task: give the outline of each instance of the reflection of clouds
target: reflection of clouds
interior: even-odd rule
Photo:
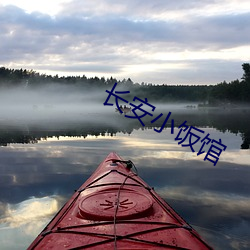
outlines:
[[[152,148],[155,150],[160,149],[168,149],[170,150],[178,146],[179,145],[173,145],[168,142],[170,141],[165,141],[165,143],[164,144],[159,142],[158,140],[154,139],[155,140],[151,139],[151,140],[144,138],[136,138],[136,140],[132,137],[122,137],[122,140],[121,140],[124,145],[124,146],[131,147],[142,147],[143,149]]]
[[[35,145],[28,145],[25,147],[18,145],[11,145],[10,148],[17,152],[20,160],[21,154],[26,153],[28,158],[39,158],[40,161],[48,163],[53,162],[51,169],[52,172],[54,167],[56,172],[64,173],[68,168],[66,164],[71,164],[84,166],[87,163],[93,164],[93,155],[96,160],[96,165],[100,163],[107,154],[111,151],[117,151],[122,157],[126,157],[138,160],[144,157],[149,157],[157,159],[165,159],[198,160],[202,164],[206,153],[198,156],[196,152],[192,153],[190,147],[183,147],[174,140],[175,135],[171,135],[168,128],[160,134],[156,133],[153,129],[141,130],[134,130],[131,136],[125,135],[121,133],[117,133],[115,137],[99,136],[98,138],[95,136],[87,136],[86,138],[68,137],[59,136],[61,138],[50,138],[46,141],[42,141]],[[213,129],[203,129],[212,134],[214,138],[221,137],[223,142],[229,147],[220,156],[219,162],[227,162],[245,165],[249,165],[250,159],[249,150],[241,151],[230,148],[230,141],[237,137],[233,137],[229,134],[224,134]],[[61,164],[58,164],[61,158],[62,160]],[[213,163],[209,163],[213,168]],[[205,151],[209,150],[205,147]],[[98,155],[94,153],[98,151]],[[198,151],[199,148],[194,148]],[[81,169],[84,171],[84,167]]]
[[[250,208],[249,192],[248,181],[249,171],[247,167],[250,161],[249,150],[236,150],[233,146],[221,154],[218,164],[215,168],[212,163],[203,160],[205,154],[198,156],[191,152],[189,147],[183,147],[176,142],[168,130],[159,134],[150,129],[145,130],[134,130],[130,136],[118,132],[115,137],[89,136],[85,138],[66,137],[54,138],[42,141],[34,145],[26,145],[14,144],[1,150],[0,155],[1,179],[0,186],[1,190],[0,198],[11,203],[16,203],[33,195],[47,195],[56,194],[69,195],[74,188],[78,188],[84,181],[96,168],[109,152],[115,151],[126,160],[131,159],[137,167],[140,175],[149,185],[156,187],[157,191],[161,196],[174,205],[179,202],[183,217],[187,219],[192,217],[196,218],[189,221],[202,226],[212,225],[211,228],[216,228],[218,221],[222,221],[226,227],[225,232],[229,232],[229,226],[231,234],[240,235],[236,232],[248,232],[239,222],[243,215],[248,219]],[[41,199],[30,199],[15,205],[0,204],[0,213],[5,215],[0,218],[1,229],[0,242],[5,242],[8,247],[11,240],[15,234],[18,242],[22,242],[28,239],[27,246],[49,221],[52,214],[58,210],[58,198],[53,196],[47,196]],[[222,142],[227,136],[229,140],[224,143],[228,146],[231,138],[227,133]],[[221,133],[216,133],[211,137],[218,138]],[[19,247],[14,247],[9,249],[24,249],[23,245]],[[223,249],[231,249],[227,244]],[[240,243],[232,241],[234,246]],[[222,246],[221,238],[218,245]],[[211,134],[216,131],[212,129]]]
[[[209,178],[209,183],[219,189],[223,187],[221,180],[227,185],[229,179],[234,183],[241,184],[240,178],[234,179],[242,173],[240,170],[237,174],[232,170],[248,166],[250,161],[250,155],[248,150],[236,150],[226,151],[221,154],[218,164],[214,167],[212,163],[208,161],[204,161],[205,153],[199,156],[195,153],[191,152],[189,147],[182,147],[176,143],[173,139],[169,138],[170,134],[164,134],[160,135],[152,130],[139,130],[134,132],[132,136],[128,136],[121,133],[112,138],[108,137],[70,138],[63,138],[63,140],[52,140],[40,142],[34,145],[22,145],[16,144],[6,148],[4,154],[0,152],[1,161],[0,166],[10,166],[2,169],[3,176],[1,186],[37,185],[38,183],[43,188],[44,183],[52,183],[55,176],[58,176],[57,180],[70,177],[74,175],[83,175],[82,181],[92,173],[109,152],[114,150],[125,159],[131,159],[138,168],[139,173],[146,173],[145,169],[150,170],[155,175],[159,169],[173,169],[173,171],[164,173],[166,177],[171,174],[179,179],[184,181],[186,185],[189,180],[192,185],[195,178],[200,179],[204,174],[206,178],[206,186]],[[222,173],[223,169],[230,169],[230,172]],[[206,171],[207,172],[198,172],[195,170]],[[150,180],[149,184],[155,181]],[[183,175],[185,172],[185,181]],[[154,179],[158,180],[154,175]],[[77,188],[77,185],[72,188]]]
[[[250,167],[250,150],[240,150],[236,151],[227,151],[223,152],[221,156],[220,155],[220,160],[223,161],[224,161],[237,164],[246,165]]]
[[[0,219],[0,223],[5,223],[3,224],[7,225],[12,228],[19,227],[25,224],[27,226],[25,231],[30,233],[33,234],[33,230],[32,227],[38,222],[45,218],[49,217],[54,214],[58,211],[58,201],[54,198],[56,197],[44,197],[42,198],[32,198],[15,205],[9,204],[6,206],[5,215],[4,217]]]
[[[0,219],[0,235],[1,249],[25,249],[43,229],[47,223],[51,220],[53,215],[58,211],[61,205],[62,201],[61,197],[55,196],[54,196],[40,198],[31,198],[15,205],[11,204],[4,204],[4,215]]]
[[[4,216],[6,209],[7,204],[2,202],[0,202],[0,220],[1,222],[1,218]]]
[[[215,249],[219,249],[223,250],[226,249],[239,250],[246,249],[250,249],[250,242],[249,237],[245,237],[247,238],[237,236],[241,231],[249,232],[250,228],[250,225],[248,225],[243,228],[242,229],[242,225],[236,226],[238,225],[234,225],[234,227],[230,229],[228,227],[228,231],[223,233],[224,232],[220,232],[217,230],[213,230],[206,228],[200,227],[195,225],[194,227],[199,233],[207,242],[212,243],[212,245]],[[233,233],[236,232],[236,234]]]
[[[169,129],[165,129],[169,132],[164,131],[159,135],[152,130],[148,130],[144,131],[141,130],[133,132],[133,137],[127,137],[125,136],[119,137],[120,141],[124,146],[134,148],[138,150],[139,147],[143,152],[138,158],[148,157],[148,156],[159,159],[171,159],[192,160],[196,160],[203,161],[209,147],[205,147],[204,149],[206,152],[198,156],[197,157],[197,153],[200,147],[195,148],[196,152],[192,153],[190,147],[183,147],[177,143],[174,139],[174,135],[170,135]],[[202,128],[207,132],[211,133],[211,138],[217,139],[222,138],[223,143],[228,147],[225,152],[223,150],[219,158],[219,162],[226,162],[238,164],[246,165],[250,166],[250,157],[249,150],[236,150],[231,146],[237,144],[234,142],[241,140],[241,139],[229,133],[225,134],[211,128]],[[151,137],[153,133],[155,136]],[[209,164],[213,167],[212,163]]]
[[[249,212],[250,210],[250,199],[248,196],[236,195],[231,193],[211,192],[188,187],[164,187],[162,188],[157,188],[157,193],[173,206],[187,221],[193,225],[206,241],[211,243],[214,249],[250,249],[250,222],[249,224],[250,216]]]
[[[242,151],[238,150],[236,151],[223,151],[220,156],[219,158],[219,162],[224,162],[233,163],[237,164],[250,166],[250,157],[249,150],[246,150]],[[197,152],[192,153],[192,152],[172,151],[159,151],[161,152],[156,152],[151,155],[154,157],[160,159],[173,159],[192,160],[196,160],[203,161],[206,154],[207,153],[197,156]],[[211,166],[213,167],[213,165],[211,162]]]
[[[159,152],[155,152],[153,156],[156,158],[161,159],[175,159],[188,160],[192,160],[197,159],[197,155],[195,153],[182,151],[163,151]]]
[[[188,187],[165,187],[161,188],[157,188],[157,193],[167,200],[170,198],[171,199],[179,200],[184,202],[198,204],[202,206],[217,206],[221,208],[217,212],[216,216],[224,214],[226,215],[231,214],[239,215],[242,214],[249,214],[250,208],[250,198],[245,196],[238,195],[229,193],[230,194],[215,192],[203,191],[200,189],[196,190]]]

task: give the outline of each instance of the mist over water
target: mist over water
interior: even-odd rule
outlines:
[[[104,118],[109,111],[105,108],[103,104],[105,96],[105,92],[96,90],[97,91],[88,91],[67,86],[52,85],[47,87],[32,89],[25,88],[5,89],[0,91],[0,122],[6,122],[11,121],[15,123],[22,122],[39,122],[48,121],[52,122],[64,120],[70,120],[74,119],[83,121],[87,118],[89,120],[93,114],[99,115],[99,118]]]
[[[249,148],[250,140],[250,131],[247,125],[250,121],[250,109],[231,109],[220,107],[216,109],[204,108],[199,108],[197,103],[155,103],[150,101],[150,96],[137,96],[143,100],[148,99],[148,103],[154,106],[155,110],[153,111],[151,106],[144,105],[141,107],[153,115],[151,116],[147,115],[141,119],[145,126],[137,119],[128,118],[116,111],[115,97],[111,96],[109,101],[113,106],[103,105],[109,95],[104,88],[99,88],[91,89],[74,86],[59,84],[53,84],[42,87],[28,87],[4,89],[0,89],[0,145],[7,145],[8,143],[35,142],[39,139],[54,136],[72,136],[103,135],[107,133],[112,135],[121,132],[131,134],[133,130],[143,128],[160,128],[170,111],[171,115],[164,128],[172,126],[172,121],[174,121],[175,132],[182,123],[187,121],[188,126],[194,126],[198,128],[204,128],[208,126],[223,132],[227,130],[233,133],[241,135],[243,142],[241,148]],[[139,106],[139,101],[134,102],[129,99],[127,104],[119,100],[119,105],[123,105],[130,106],[130,102]],[[152,123],[151,121],[161,113],[164,115]],[[137,110],[135,110],[138,115],[144,114]],[[127,114],[133,117],[133,111]]]
[[[56,123],[61,125],[66,123],[75,122],[101,123],[110,124],[114,127],[116,122],[112,119],[120,119],[121,117],[119,113],[115,112],[116,106],[114,96],[111,97],[109,103],[113,103],[113,106],[103,105],[109,94],[103,89],[88,90],[86,89],[63,85],[52,84],[44,87],[35,88],[31,89],[26,87],[20,88],[0,89],[0,124],[11,124],[11,126],[19,126],[24,124],[29,125],[37,125],[41,126],[45,124],[51,125]],[[166,115],[170,112],[177,112],[181,110],[187,112],[186,105],[190,105],[185,103],[165,104],[155,104],[150,102],[150,97],[147,102],[155,107],[155,111],[153,113],[151,107],[143,104],[143,109],[152,113],[156,118],[156,114],[161,112]],[[125,103],[119,100],[119,105],[130,107],[129,103]],[[142,114],[143,113],[137,110],[137,114]],[[193,107],[198,106],[195,103]],[[129,114],[133,116],[133,112]],[[125,118],[125,120],[129,120],[129,118]],[[141,98],[147,98],[146,96]]]

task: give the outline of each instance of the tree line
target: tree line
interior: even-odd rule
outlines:
[[[214,104],[218,104],[223,101],[225,102],[238,103],[250,103],[250,65],[249,63],[246,63],[242,64],[243,73],[241,80],[236,80],[232,81],[229,83],[225,82],[225,81],[221,83],[216,85],[213,87],[209,96],[209,103]]]
[[[41,74],[33,70],[19,69],[11,69],[3,67],[0,67],[0,87],[8,88],[11,87],[36,88],[53,84],[62,84],[87,90],[93,89],[104,90],[104,89],[111,90],[115,83],[119,83],[117,85],[119,90],[130,91],[130,94],[126,96],[131,100],[135,96],[139,97],[143,99],[146,97],[153,101],[165,102],[186,101],[204,103],[200,105],[218,106],[218,105],[230,103],[250,103],[250,64],[247,63],[242,64],[243,74],[242,78],[228,82],[224,81],[215,85],[169,85],[165,84],[159,85],[154,85],[151,83],[134,83],[130,78],[121,80],[111,77],[106,79],[103,77],[91,77],[89,78],[84,75],[80,76],[64,76],[60,77],[57,75],[54,76],[45,74]]]

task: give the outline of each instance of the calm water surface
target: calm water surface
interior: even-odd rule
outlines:
[[[215,167],[210,161],[203,161],[205,154],[198,156],[187,147],[183,147],[174,140],[179,130],[176,126],[173,135],[168,124],[162,133],[157,133],[147,124],[143,129],[137,121],[133,121],[117,114],[113,115],[108,120],[103,120],[99,114],[89,114],[92,123],[87,123],[79,119],[74,122],[68,123],[62,120],[58,123],[47,122],[38,124],[21,121],[16,124],[7,120],[0,120],[0,160],[0,239],[1,249],[25,249],[79,186],[87,179],[100,163],[111,151],[116,151],[123,159],[131,159],[137,167],[140,176],[151,186],[180,214],[216,249],[250,249],[250,152],[247,148],[249,144],[249,113],[236,112],[236,114],[221,112],[210,113],[206,111],[176,112],[175,121],[177,125],[186,120],[191,124],[210,134],[210,138],[218,140],[220,138],[227,147],[226,151],[221,154],[219,161]]]

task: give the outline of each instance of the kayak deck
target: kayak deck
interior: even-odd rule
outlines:
[[[115,153],[110,153],[93,174],[75,193],[72,197],[38,236],[28,249],[131,249],[212,249],[207,243],[203,241],[197,232],[183,219],[150,187],[131,169],[133,165],[131,161],[125,161]]]

